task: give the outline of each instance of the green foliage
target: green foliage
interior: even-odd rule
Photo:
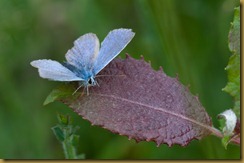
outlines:
[[[77,135],[75,134],[79,128],[78,126],[74,127],[72,125],[72,121],[70,116],[66,116],[58,114],[58,118],[59,124],[53,127],[52,128],[53,131],[56,137],[59,141],[62,144],[66,160],[67,159],[83,159],[85,158],[85,154],[77,155],[77,148],[79,140],[79,135]]]
[[[224,91],[228,93],[232,96],[234,97],[234,105],[233,109],[239,118],[240,116],[240,7],[236,7],[238,8],[235,8],[234,20],[233,21],[231,24],[231,26],[229,34],[229,46],[231,53],[232,51],[232,55],[230,58],[227,66],[225,69],[227,70],[228,78],[228,82],[225,88],[223,88]]]
[[[222,90],[228,93],[232,96],[234,97],[234,105],[233,110],[237,116],[238,117],[240,118],[240,7],[235,8],[233,23],[232,21],[229,33],[229,48],[232,53],[232,55],[229,59],[228,66],[224,69],[227,70],[228,78],[228,82],[226,86]],[[232,135],[225,135],[222,139],[222,143],[225,148],[226,150],[229,143]],[[222,131],[223,129],[223,125],[226,126],[226,124],[221,121],[220,123],[221,127],[220,127]]]
[[[75,92],[75,88],[74,85],[65,83],[66,84],[60,84],[57,88],[53,89],[51,93],[49,94],[44,102],[44,105],[46,105],[52,102],[64,99],[67,97],[71,97],[72,99],[76,99],[78,94],[79,93],[73,93]]]
[[[230,30],[229,33],[229,47],[230,51],[234,54],[240,55],[240,7],[236,7],[234,13],[234,18],[232,23],[231,24]]]

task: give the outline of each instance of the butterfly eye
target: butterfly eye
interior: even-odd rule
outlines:
[[[88,81],[88,83],[90,86],[93,82],[92,83],[91,77]]]

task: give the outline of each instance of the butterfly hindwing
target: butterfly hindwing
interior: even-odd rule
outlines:
[[[68,63],[78,68],[78,69],[82,69],[88,71],[92,71],[89,69],[91,69],[93,65],[97,55],[99,51],[99,41],[96,35],[92,33],[88,33],[88,34],[83,35],[76,40],[74,42],[74,46],[69,50],[68,51],[65,56]]]
[[[38,68],[39,73],[40,77],[51,80],[58,81],[82,81],[83,79],[79,77],[76,76],[75,73],[74,73],[67,68],[63,66],[63,65],[56,61],[45,59],[41,59],[43,60],[36,60],[31,62],[31,65],[34,67]]]

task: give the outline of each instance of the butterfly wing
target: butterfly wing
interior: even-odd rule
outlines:
[[[110,32],[109,33],[103,41],[101,45],[101,48],[96,59],[94,63],[93,71],[94,75],[95,75],[101,71],[106,65],[120,53],[131,40],[134,37],[135,33],[130,29],[126,29],[120,28],[122,29],[116,29]]]
[[[69,50],[68,51],[65,56],[68,63],[80,69],[87,71],[91,70],[92,67],[94,63],[94,61],[98,53],[99,49],[99,41],[96,35],[92,33],[88,33],[80,37],[76,40],[74,42],[74,46]]]
[[[56,61],[44,59],[42,60],[36,60],[31,62],[30,64],[34,67],[38,68],[39,73],[40,77],[51,80],[58,81],[82,81],[83,79],[78,77],[71,71],[67,68],[63,66],[63,65]]]

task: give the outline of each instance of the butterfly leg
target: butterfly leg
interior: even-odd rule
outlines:
[[[82,84],[71,94],[73,95],[84,85]]]
[[[89,95],[89,91],[88,86],[86,86],[87,92],[87,97]]]
[[[95,83],[95,85],[100,86],[96,80],[94,81]]]

